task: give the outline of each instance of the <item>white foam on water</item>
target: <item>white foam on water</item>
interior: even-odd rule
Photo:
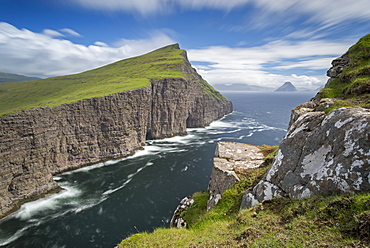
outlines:
[[[207,130],[212,129],[227,128],[231,128],[235,127],[232,122],[227,122],[223,121],[223,119],[219,120],[213,122],[208,126],[204,128]]]
[[[137,150],[133,155],[123,158],[115,160],[110,160],[92,165],[80,168],[69,172],[63,173],[63,175],[74,174],[72,173],[82,172],[86,172],[99,168],[116,164],[122,161],[128,160],[130,159],[148,155],[151,155],[157,153],[161,151],[161,147],[153,145],[147,145],[142,148],[144,149]],[[59,180],[62,178],[58,177],[54,177],[55,180]]]
[[[168,138],[161,139],[159,140],[155,140],[154,143],[162,145],[166,145],[166,143],[170,145],[172,144],[176,145],[177,144],[187,144],[191,142],[198,137],[195,136],[197,135],[191,134],[189,134],[185,136],[176,136]]]
[[[61,192],[47,196],[43,198],[30,202],[23,204],[19,210],[14,214],[14,217],[23,220],[28,220],[38,213],[57,208],[61,199],[72,198],[79,196],[82,192],[76,188],[69,186],[63,186],[64,189]]]
[[[132,178],[140,172],[147,167],[152,166],[154,163],[150,161],[148,161],[145,165],[145,166],[139,168],[133,173],[128,175],[127,178],[128,178],[123,184],[116,188],[107,190],[108,191],[103,192],[103,194],[101,195],[107,196],[117,191],[118,191],[123,188],[129,183],[131,182]]]
[[[130,182],[131,182],[132,179],[130,177],[129,179],[125,181],[122,185],[114,189],[110,189],[104,192],[103,193],[104,197],[105,196],[109,195],[123,188]]]
[[[106,200],[107,199],[108,199],[106,195],[102,195],[104,196],[99,199],[93,199],[85,200],[82,202],[75,204],[74,208],[68,211],[69,212],[79,213],[87,209],[91,208],[100,204]]]
[[[128,157],[125,159],[130,159],[139,157],[149,155],[155,154],[161,151],[161,147],[154,145],[145,145],[142,150],[137,150],[134,155]]]
[[[0,239],[0,247],[7,245],[11,243],[16,240],[22,236],[23,236],[23,233],[27,230],[33,226],[37,226],[35,225],[29,225],[17,231],[16,233],[9,237],[4,239]]]

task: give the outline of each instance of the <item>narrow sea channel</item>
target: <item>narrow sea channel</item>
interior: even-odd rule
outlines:
[[[277,145],[285,134],[289,120],[291,109],[313,97],[315,92],[280,93],[266,92],[222,92],[234,103],[234,112],[204,128],[188,129],[189,135],[147,142],[144,150],[139,151],[133,156],[117,161],[111,161],[87,167],[55,177],[59,184],[64,190],[56,194],[23,205],[19,211],[0,223],[0,247],[66,247],[113,247],[128,235],[141,231],[150,231],[159,226],[167,226],[174,210],[182,198],[197,191],[205,190],[208,184],[216,142],[221,141],[232,141],[258,145],[262,144]]]

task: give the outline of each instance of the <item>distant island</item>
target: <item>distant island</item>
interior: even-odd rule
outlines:
[[[216,84],[212,86],[217,90],[222,91],[271,91],[274,89],[270,88],[261,86],[244,84],[242,83],[235,83],[231,84]]]
[[[285,82],[284,84],[274,91],[277,92],[296,92],[297,90],[294,85],[290,82]]]
[[[7,82],[11,82],[22,81],[37,80],[41,78],[34,77],[30,77],[22,75],[8,73],[2,72],[0,72],[0,83]]]

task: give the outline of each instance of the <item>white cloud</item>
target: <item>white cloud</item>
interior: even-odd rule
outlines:
[[[62,37],[65,36],[61,33],[57,31],[49,29],[44,29],[43,32],[44,35],[51,37]]]
[[[106,43],[98,41],[97,41],[93,44],[95,45],[104,47],[108,47],[108,45]]]
[[[60,31],[67,34],[72,36],[81,37],[81,35],[75,31],[69,28],[66,28],[58,30]]]
[[[146,39],[138,40],[121,40],[118,47],[111,47],[102,42],[98,42],[93,45],[87,46],[73,43],[67,40],[52,38],[57,36],[55,32],[48,31],[41,33],[32,32],[26,29],[21,30],[7,23],[0,22],[0,71],[28,75],[33,76],[46,77],[76,73],[101,66],[119,60],[130,57],[139,55],[169,44],[175,43],[172,39],[165,34],[157,31]]]
[[[168,35],[161,31],[155,31],[150,34],[151,39],[149,43],[147,39],[130,40],[128,39],[122,39],[115,43],[114,45],[119,48],[127,54],[131,56],[133,56],[139,54],[143,54],[154,49],[154,48],[158,48],[164,46],[163,44],[170,44],[175,43]]]
[[[328,70],[330,66],[331,61],[345,52],[354,41],[347,41],[335,42],[323,40],[292,41],[276,40],[261,46],[245,48],[215,47],[211,47],[200,49],[192,49],[188,51],[189,58],[199,70],[202,76],[212,84],[229,83],[243,83],[271,87],[276,87],[285,81],[289,81],[294,82],[297,87],[309,87],[313,89],[325,84],[326,80],[324,73],[313,76],[302,75],[298,76],[294,74],[289,76],[283,75],[285,70],[297,68],[303,69],[306,71]],[[202,62],[202,66],[197,66],[197,62]],[[276,72],[279,71],[280,75]]]
[[[338,0],[334,2],[331,0],[273,0],[181,0],[86,0],[70,0],[72,3],[99,10],[112,11],[116,12],[121,11],[130,12],[144,16],[175,12],[177,8],[187,10],[216,9],[225,11],[229,11],[247,6],[254,9],[254,16],[262,26],[266,25],[270,22],[276,23],[276,19],[271,20],[270,15],[275,14],[285,19],[294,19],[306,17],[309,22],[319,23],[325,26],[331,26],[343,22],[354,20],[370,20],[370,15],[369,0]]]
[[[86,7],[101,10],[105,10],[117,12],[117,11],[121,11],[137,13],[143,16],[151,15],[155,14],[172,13],[176,8],[180,7],[184,9],[202,9],[207,8],[225,10],[230,10],[240,6],[242,6],[249,2],[252,2],[252,0],[234,0],[230,1],[220,0],[156,0],[103,0],[105,1],[97,0],[70,0],[71,2],[79,4]]]

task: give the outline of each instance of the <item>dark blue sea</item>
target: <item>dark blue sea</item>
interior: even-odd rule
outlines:
[[[277,145],[285,134],[289,120],[291,109],[313,97],[315,92],[282,93],[266,92],[223,92],[223,94],[233,102],[234,112],[204,128],[188,129],[188,135],[147,142],[143,150],[130,157],[117,161],[110,161],[87,167],[55,177],[63,191],[23,205],[19,211],[0,223],[0,247],[25,247],[29,248],[52,247],[58,248],[83,247],[113,247],[130,234],[143,231],[150,231],[157,227],[168,226],[173,212],[180,200],[184,197],[197,191],[206,190],[209,180],[216,143],[220,141],[232,141],[258,145],[262,144]]]

